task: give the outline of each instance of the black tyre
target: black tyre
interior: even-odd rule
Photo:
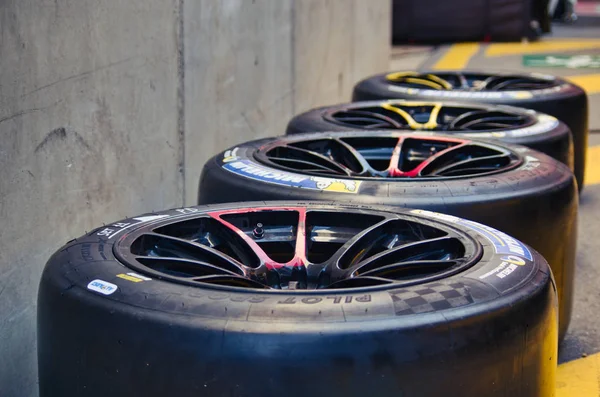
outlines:
[[[556,290],[546,262],[536,251],[502,233],[470,221],[422,211],[299,202],[261,202],[185,208],[127,219],[96,230],[66,245],[49,260],[41,281],[38,300],[38,348],[41,397],[144,396],[301,396],[461,396],[465,395],[542,397],[553,394],[557,359],[557,311]]]
[[[341,132],[327,134],[304,134],[266,139],[245,143],[216,156],[205,165],[199,186],[199,204],[218,203],[241,200],[335,200],[341,202],[390,205],[424,209],[458,216],[494,227],[527,243],[543,255],[549,263],[557,280],[560,306],[560,337],[564,336],[571,316],[576,244],[578,197],[575,179],[567,166],[543,154],[524,147],[470,140],[454,136],[392,132]]]
[[[554,116],[566,124],[572,132],[574,147],[574,171],[580,191],[583,187],[588,133],[588,104],[586,92],[576,85],[558,77],[534,73],[527,74],[466,72],[401,72],[376,75],[359,82],[354,88],[353,101],[359,101],[381,99],[405,99],[434,101],[443,100],[450,100],[499,104],[528,108]]]
[[[508,143],[523,145],[544,153],[566,164],[573,170],[573,149],[571,135],[567,126],[552,116],[525,109],[507,106],[466,103],[409,101],[405,100],[388,100],[386,101],[365,101],[317,108],[296,116],[288,123],[286,134],[291,135],[299,133],[359,130],[386,130],[434,131],[476,138],[498,140]]]

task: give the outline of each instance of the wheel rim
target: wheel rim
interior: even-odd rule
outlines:
[[[400,85],[408,88],[423,89],[446,90],[479,91],[512,91],[517,90],[522,91],[543,89],[556,87],[561,84],[555,79],[547,79],[540,77],[526,75],[510,74],[492,74],[480,73],[458,72],[423,73],[413,72],[399,72],[386,75],[386,80],[395,85]]]
[[[164,221],[132,231],[120,239],[113,249],[117,258],[131,268],[157,278],[190,285],[235,288],[281,290],[303,290],[361,288],[381,288],[414,285],[445,278],[469,268],[481,257],[481,245],[465,233],[451,227],[414,216],[377,211],[304,207],[240,208],[202,213],[173,221]]]
[[[438,179],[459,178],[488,175],[506,171],[519,165],[522,161],[516,153],[506,148],[490,144],[457,138],[419,136],[415,134],[391,134],[376,136],[364,136],[338,134],[326,138],[312,139],[291,139],[286,142],[277,141],[270,145],[265,145],[255,153],[255,158],[270,167],[317,176],[349,177],[359,179],[389,179],[415,178]]]
[[[489,132],[495,132],[529,127],[536,123],[536,118],[534,114],[525,112],[519,113],[504,109],[493,109],[463,105],[445,104],[434,102],[388,101],[372,106],[362,106],[350,105],[345,109],[326,112],[324,116],[325,120],[344,126],[369,130],[384,129],[397,129],[430,130],[461,133],[482,131]]]

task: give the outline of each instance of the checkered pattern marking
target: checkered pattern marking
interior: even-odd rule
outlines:
[[[394,303],[396,315],[403,315],[425,313],[464,306],[474,302],[468,290],[468,287],[461,283],[443,284],[439,283],[435,283],[424,286],[407,287],[399,291],[389,291]]]

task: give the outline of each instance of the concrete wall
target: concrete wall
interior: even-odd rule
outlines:
[[[185,0],[183,17],[185,73],[185,104],[184,108],[185,142],[185,198],[188,203],[195,202],[200,169],[209,157],[225,148],[246,140],[283,134],[288,121],[293,115],[316,106],[349,101],[354,83],[368,75],[389,69],[390,46],[391,0],[257,0],[195,1]]]
[[[363,76],[387,69],[389,58],[390,0],[0,0],[0,229],[0,397],[37,395],[35,319],[37,285],[45,260],[66,241],[102,223],[151,210],[194,203],[200,169],[205,160],[217,151],[247,139],[281,134],[288,119],[296,113],[318,105],[349,100],[352,85]]]

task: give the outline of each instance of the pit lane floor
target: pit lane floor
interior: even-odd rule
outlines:
[[[590,111],[590,132],[585,187],[580,197],[579,230],[574,311],[568,334],[559,349],[559,363],[557,397],[583,397],[600,396],[600,259],[600,170],[600,68],[572,67],[539,67],[535,68],[523,66],[523,56],[532,54],[577,55],[600,56],[600,15],[582,17],[572,25],[553,25],[553,33],[535,42],[511,43],[467,43],[435,47],[423,46],[393,47],[390,70],[447,70],[478,69],[488,71],[503,70],[546,73],[566,77],[584,88],[589,95]]]

